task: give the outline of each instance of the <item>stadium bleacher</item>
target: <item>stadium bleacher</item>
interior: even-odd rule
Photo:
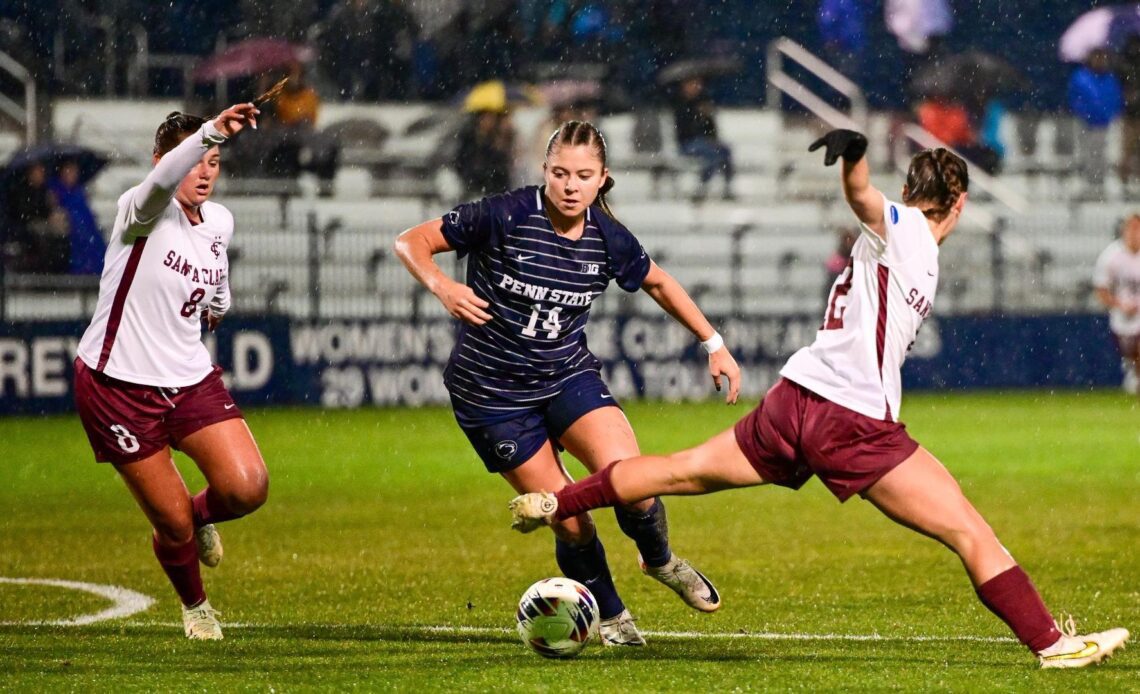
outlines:
[[[624,112],[602,118],[613,174],[619,183],[612,196],[615,212],[663,266],[696,293],[709,311],[777,313],[818,310],[827,279],[823,263],[836,244],[836,230],[854,223],[837,186],[835,170],[823,168],[805,149],[821,130],[809,120],[777,116],[765,109],[724,109],[718,119],[722,138],[732,144],[738,172],[735,201],[690,202],[699,169],[676,152],[667,113],[660,112],[664,147],[648,156],[634,147],[634,115]],[[310,316],[315,286],[322,315],[382,317],[435,308],[408,301],[420,290],[391,254],[391,242],[400,231],[449,209],[458,196],[458,183],[428,167],[455,109],[447,106],[330,104],[323,112],[321,126],[367,120],[388,134],[376,148],[346,151],[333,198],[318,197],[315,181],[304,175],[288,190],[223,178],[216,199],[231,209],[238,223],[233,246],[232,282],[237,310]],[[1001,243],[993,243],[990,231],[965,222],[956,239],[943,249],[943,311],[985,311],[994,302],[994,248],[1000,249],[1003,279],[1001,298],[1009,311],[1092,306],[1089,284],[1092,263],[1131,204],[1086,202],[1072,177],[1061,175],[1071,163],[1059,134],[1066,127],[1062,117],[1010,116],[1003,127],[1011,142],[1002,181],[1031,198],[1051,201],[1022,215],[1010,214],[995,203],[975,200],[970,204],[991,209],[1003,220]],[[168,112],[182,108],[177,101],[57,100],[54,129],[72,141],[110,154],[110,163],[89,187],[92,206],[104,229],[111,229],[117,197],[148,172],[154,127]],[[9,285],[8,316],[83,317],[89,308],[82,292],[65,288],[51,294]],[[876,182],[890,195],[897,195],[902,176],[889,168],[886,144],[872,148]],[[536,127],[544,112],[532,107],[516,114],[520,134]],[[869,127],[884,143],[892,122],[888,114],[873,114]],[[625,303],[623,309],[654,311],[647,303]],[[618,303],[602,299],[597,310],[608,311]],[[317,249],[316,261],[310,264],[310,248]],[[0,147],[19,144],[0,138]]]

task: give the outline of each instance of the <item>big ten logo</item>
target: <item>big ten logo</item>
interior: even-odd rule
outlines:
[[[0,338],[0,399],[17,398],[59,397],[67,395],[69,388],[68,370],[78,347],[78,339],[70,336],[43,336],[30,338]]]
[[[272,343],[266,335],[258,331],[241,330],[233,334],[230,347],[231,363],[222,377],[226,387],[236,391],[246,391],[259,390],[268,384],[273,374],[274,358]],[[203,339],[212,361],[217,362],[217,334],[209,333]]]
[[[411,364],[397,367],[372,366],[365,368],[360,366],[326,367],[320,373],[320,404],[329,408],[354,408],[367,404],[379,406],[386,405],[404,405],[414,407],[435,404],[446,404],[449,399],[442,377],[442,369],[437,366],[427,366]]]

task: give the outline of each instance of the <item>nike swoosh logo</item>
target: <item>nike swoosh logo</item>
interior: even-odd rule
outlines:
[[[227,410],[231,409],[235,407],[235,403],[231,403],[229,404],[224,406],[224,409]]]
[[[530,260],[536,257],[537,256],[531,255],[525,255],[520,254],[516,257],[520,261],[525,261]]]
[[[600,397],[603,399],[613,399],[613,398],[612,394],[602,394]]]
[[[935,273],[928,271],[927,270],[927,274],[932,277],[936,276],[935,275]]]
[[[1083,649],[1077,652],[1068,653],[1046,656],[1042,659],[1049,661],[1055,661],[1077,659],[1088,657],[1098,652],[1099,648],[1098,644],[1086,641]]]

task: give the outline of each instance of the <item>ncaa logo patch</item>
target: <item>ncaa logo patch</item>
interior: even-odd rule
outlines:
[[[497,456],[506,461],[510,461],[517,452],[517,443],[512,440],[505,440],[496,444],[494,449]]]
[[[893,204],[890,208],[890,212],[891,220],[892,224],[897,224],[899,220],[899,216],[897,208]]]

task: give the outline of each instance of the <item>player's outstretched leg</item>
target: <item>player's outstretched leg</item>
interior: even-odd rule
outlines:
[[[1044,668],[1081,667],[1103,661],[1124,644],[1130,634],[1124,628],[1083,635],[1061,632],[1029,577],[1000,543],[989,526],[966,498],[950,473],[927,451],[920,447],[917,451],[865,491],[866,498],[893,520],[939,541],[958,554],[976,589],[978,597],[987,608],[1006,623],[1020,641],[1037,656]]]
[[[687,605],[702,612],[714,612],[720,607],[720,596],[711,582],[687,561],[677,556],[671,551],[668,540],[668,527],[665,505],[659,498],[655,498],[648,511],[640,512],[633,507],[619,506],[614,508],[619,526],[626,535],[634,540],[639,550],[639,566],[644,573],[660,582],[678,594]]]

